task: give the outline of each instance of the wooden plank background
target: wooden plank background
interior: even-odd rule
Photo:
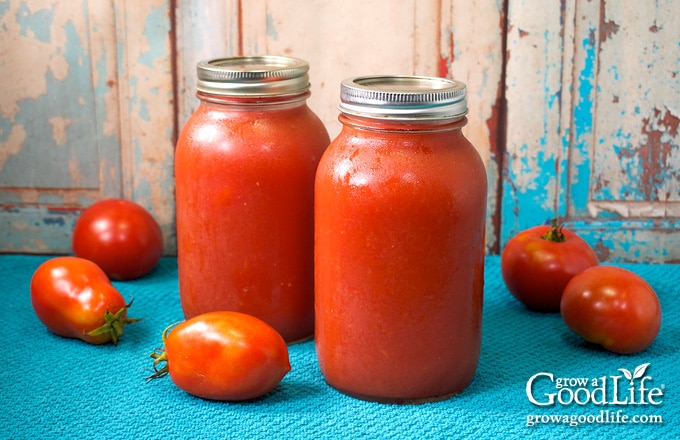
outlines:
[[[122,197],[135,200],[149,209],[162,225],[167,252],[174,252],[174,196],[172,176],[175,123],[171,46],[171,9],[168,1],[158,0],[140,2],[90,0],[74,4],[45,0],[11,0],[1,7],[0,71],[5,79],[0,96],[0,250],[14,252],[70,253],[71,228],[82,209],[97,200],[110,197]]]
[[[557,214],[564,216],[570,226],[595,247],[601,259],[612,261],[680,262],[680,138],[677,128],[680,115],[680,28],[673,0],[639,2],[571,0],[558,3],[527,0],[511,0],[508,11],[506,95],[507,103],[507,137],[503,181],[501,245],[518,231]]]
[[[464,132],[479,151],[488,169],[487,250],[497,253],[514,233],[559,215],[596,247],[601,258],[613,261],[680,261],[680,107],[680,24],[674,0],[645,0],[633,3],[616,0],[401,0],[146,0],[87,0],[71,6],[55,0],[8,0],[0,4],[0,73],[6,80],[0,91],[0,252],[70,252],[70,232],[77,215],[93,201],[108,197],[128,197],[147,207],[162,224],[167,254],[175,253],[173,156],[175,137],[197,105],[194,93],[196,63],[202,59],[247,54],[276,54],[296,56],[310,61],[312,92],[309,102],[334,136],[340,131],[337,115],[340,81],[349,76],[384,73],[442,76],[464,81],[468,86],[470,114]]]

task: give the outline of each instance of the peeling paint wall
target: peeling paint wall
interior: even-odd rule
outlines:
[[[500,230],[499,204],[501,193],[500,181],[504,142],[504,134],[503,67],[505,60],[503,50],[503,41],[505,34],[505,19],[503,2],[491,0],[449,0],[442,3],[439,39],[439,61],[438,75],[463,81],[467,84],[468,102],[468,123],[463,130],[464,134],[476,147],[486,164],[488,190],[486,236],[488,252],[498,253],[499,249],[498,239]]]
[[[562,13],[559,2],[526,1],[509,1],[506,58],[507,142],[503,168],[503,191],[501,211],[502,245],[511,236],[523,229],[554,216],[560,199],[559,185],[563,158],[566,148],[563,142],[561,112],[563,101],[563,75],[568,72],[563,65],[563,54]]]
[[[38,11],[48,17],[54,11],[65,16],[55,21],[55,33],[68,30],[67,20],[76,20],[72,27],[84,43],[77,46],[81,60],[56,56],[71,49],[63,37],[47,37],[55,56],[48,61],[31,57],[27,64],[38,63],[43,71],[56,70],[56,76],[80,89],[76,114],[95,121],[83,124],[93,132],[68,135],[79,127],[61,108],[66,98],[57,94],[57,85],[42,87],[44,94],[54,97],[42,114],[26,107],[25,114],[43,123],[36,136],[52,135],[54,148],[40,141],[26,142],[27,129],[9,120],[0,142],[4,141],[2,160],[20,148],[25,156],[21,166],[12,166],[11,188],[0,202],[5,204],[7,216],[21,220],[5,229],[4,250],[34,250],[33,237],[47,235],[40,251],[69,252],[68,232],[81,209],[98,199],[113,196],[134,199],[150,209],[163,226],[167,249],[174,250],[174,206],[172,178],[172,139],[194,109],[195,63],[201,59],[233,55],[271,53],[298,56],[311,62],[312,95],[310,103],[334,136],[340,130],[337,114],[340,81],[349,76],[373,73],[440,75],[467,81],[470,92],[470,115],[466,133],[490,167],[490,195],[489,247],[494,245],[498,227],[496,210],[498,173],[496,146],[498,125],[496,108],[501,86],[502,4],[492,0],[477,0],[471,5],[460,0],[408,0],[395,5],[391,0],[308,2],[285,0],[202,0],[194,3],[186,0],[134,2],[122,0],[81,2],[82,10],[60,6],[56,0],[45,0]],[[35,173],[51,186],[60,179],[66,180],[58,191],[32,181],[18,181],[48,153],[64,164]],[[14,0],[2,20],[15,22],[13,38],[30,20],[16,14],[16,9],[27,8],[28,0]],[[54,224],[55,215],[65,222],[58,237],[37,220],[25,221],[34,211]],[[9,106],[24,105],[20,96],[2,97]],[[21,77],[19,68],[4,63],[10,77]],[[485,12],[472,22],[463,17],[472,10]],[[55,147],[72,149],[68,155]],[[20,60],[18,51],[10,59]]]
[[[0,74],[6,81],[0,91],[0,251],[70,252],[70,228],[83,208],[104,197],[124,197],[138,201],[153,213],[162,225],[168,254],[175,252],[173,156],[174,138],[198,103],[194,93],[196,63],[205,58],[269,53],[295,56],[309,60],[312,94],[309,103],[335,137],[341,128],[337,118],[340,81],[350,76],[377,73],[421,74],[454,78],[467,82],[470,110],[465,133],[482,155],[489,175],[487,250],[498,252],[514,233],[559,215],[598,249],[599,256],[610,261],[680,261],[680,20],[674,0],[630,3],[611,0],[402,0],[336,0],[301,2],[294,0],[145,0],[83,0],[65,5],[57,0],[8,0],[0,3]]]
[[[99,155],[96,149],[90,148],[92,140],[96,137],[95,98],[93,66],[98,60],[93,60],[89,48],[88,13],[86,4],[83,8],[31,7],[35,2],[9,1],[0,21],[4,34],[2,42],[2,60],[0,64],[0,76],[10,80],[0,89],[1,117],[0,152],[0,183],[1,187],[78,188],[95,188],[98,184],[97,170],[88,164],[98,163]],[[59,114],[52,112],[57,107]]]
[[[503,227],[500,239],[503,243],[519,230],[559,215],[594,246],[602,259],[612,261],[680,262],[680,137],[678,133],[680,106],[680,20],[674,0],[632,3],[610,0],[569,0],[562,3],[510,0],[507,63],[508,137],[501,216]]]
[[[0,93],[0,251],[62,253],[71,253],[70,235],[75,219],[83,209],[98,200],[110,197],[128,197],[147,207],[163,226],[168,252],[174,252],[174,205],[172,170],[174,117],[172,107],[173,92],[170,41],[169,1],[158,0],[141,2],[89,0],[65,3],[55,0],[10,0],[0,3],[0,74],[4,81]]]
[[[581,190],[569,199],[568,211],[575,219],[575,226],[610,260],[680,262],[680,137],[678,131],[680,108],[680,20],[674,0],[645,2],[643,7],[633,7],[614,1],[603,1],[593,4],[583,1],[576,3],[586,13],[576,20],[575,40],[583,49],[576,52],[579,57],[575,67],[581,72],[576,81],[580,88],[589,90],[590,104],[579,103],[584,109],[574,130],[574,160],[570,161],[570,183]]]
[[[176,128],[172,46],[174,36],[170,18],[172,13],[170,0],[146,0],[142,2],[122,1],[115,2],[115,16],[118,33],[118,77],[123,89],[120,102],[122,165],[123,180],[122,197],[134,200],[149,209],[160,224],[165,238],[165,253],[175,254],[174,201],[174,145]]]
[[[599,16],[600,37],[597,48],[597,96],[594,104],[596,109],[593,134],[593,156],[598,158],[593,169],[591,209],[614,212],[627,218],[639,203],[647,205],[649,210],[644,216],[665,217],[667,213],[680,218],[680,137],[678,131],[680,120],[680,107],[678,91],[680,71],[680,50],[678,46],[680,39],[680,19],[675,2],[657,2],[655,7],[628,9],[612,6],[614,2],[602,3]],[[610,203],[623,205],[618,209]],[[599,202],[610,202],[606,206]]]

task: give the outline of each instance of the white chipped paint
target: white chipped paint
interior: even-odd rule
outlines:
[[[623,259],[676,260],[677,236],[669,233],[680,210],[680,136],[673,127],[679,117],[680,18],[673,0],[660,0],[631,8],[620,2],[508,0],[507,54],[502,54],[501,2],[492,0],[407,0],[396,5],[392,0],[301,2],[290,0],[205,0],[199,3],[177,0],[178,85],[171,83],[170,0],[135,2],[87,0],[77,7],[61,8],[58,0],[40,2],[9,0],[0,26],[7,38],[0,42],[0,76],[13,79],[14,87],[0,87],[0,116],[14,123],[0,135],[0,169],[23,149],[34,128],[15,120],[25,105],[46,96],[49,82],[67,81],[87,58],[67,59],[64,48],[72,37],[89,52],[96,119],[101,124],[95,136],[107,142],[96,146],[99,156],[99,188],[0,188],[0,202],[34,207],[25,212],[28,222],[14,216],[0,218],[21,234],[11,238],[8,248],[51,250],[47,236],[61,234],[71,226],[76,212],[54,213],[43,206],[79,207],[106,196],[119,195],[139,201],[159,219],[166,236],[166,249],[174,250],[174,194],[172,173],[173,129],[179,129],[194,107],[195,63],[200,59],[230,55],[271,53],[298,56],[311,62],[312,106],[333,134],[338,133],[337,108],[340,81],[348,76],[376,73],[406,73],[447,76],[467,82],[470,108],[465,134],[480,151],[489,170],[489,214],[501,210],[501,231],[494,231],[495,222],[487,222],[489,241],[545,218],[556,211],[569,214],[578,230],[597,243],[601,253]],[[503,170],[496,161],[502,150],[494,151],[496,104],[504,86],[507,100],[507,153]],[[43,128],[55,147],[69,147],[76,120],[57,111]],[[29,15],[56,4],[48,27],[31,27]],[[66,160],[66,170],[74,186],[87,182],[81,163]],[[172,86],[178,87],[179,127],[174,127]],[[645,169],[644,156],[658,154],[656,174]],[[503,200],[496,206],[495,187],[504,175]],[[658,180],[654,189],[641,190],[644,179]],[[86,108],[89,97],[84,94],[73,101]],[[663,144],[664,151],[644,149],[653,142]],[[499,81],[506,60],[506,85]],[[642,168],[637,182],[629,180]]]
[[[61,8],[49,2],[28,2],[15,0],[9,2],[0,19],[4,37],[0,45],[3,55],[0,59],[0,74],[13,87],[2,87],[0,91],[3,125],[10,124],[10,135],[2,139],[4,150],[0,169],[2,186],[20,191],[27,187],[37,186],[47,190],[62,189],[75,184],[65,166],[69,160],[83,152],[83,162],[96,160],[96,150],[87,142],[87,149],[79,150],[81,140],[92,136],[92,130],[88,119],[92,109],[88,101],[77,95],[79,87],[88,92],[87,73],[89,66],[82,67],[88,58],[83,55],[89,46],[87,38],[88,19],[84,3],[73,8]],[[82,162],[77,179],[91,186],[97,177],[85,171]],[[75,115],[82,111],[82,117]],[[75,81],[71,76],[76,72]],[[68,130],[72,130],[70,140]]]
[[[0,78],[12,78],[12,87],[0,87],[0,100],[3,104],[0,108],[2,116],[13,121],[15,116],[20,111],[19,104],[23,99],[35,99],[47,93],[47,82],[45,77],[48,72],[58,81],[63,80],[68,76],[69,66],[62,49],[66,41],[65,24],[70,23],[77,28],[84,28],[82,17],[71,13],[71,8],[53,8],[52,15],[52,20],[49,27],[49,42],[44,42],[36,38],[33,30],[29,27],[24,35],[22,35],[22,15],[19,9],[26,7],[32,15],[42,10],[51,7],[50,3],[28,2],[20,0],[9,0],[9,6],[0,23],[4,35],[13,36],[3,46],[3,55],[0,59]],[[46,62],[35,62],[35,60],[46,60]]]
[[[615,201],[596,201],[588,203],[588,210],[591,217],[596,218],[603,213],[614,213],[624,219],[637,218],[655,219],[658,218],[676,218],[680,217],[680,205],[663,202],[631,202],[623,203]]]
[[[67,142],[68,139],[66,129],[71,123],[71,120],[61,117],[54,117],[49,119],[49,122],[52,127],[52,137],[54,140],[56,145],[62,145]]]
[[[561,5],[533,0],[510,0],[509,11],[507,82],[508,116],[507,176],[502,206],[502,242],[520,230],[544,221],[557,214],[566,215],[571,227],[596,246],[601,258],[613,261],[678,261],[680,257],[680,238],[677,219],[680,212],[680,163],[677,108],[680,97],[680,45],[680,26],[678,15],[670,12],[677,7],[672,0],[644,3],[631,8],[621,2],[609,1],[568,0]],[[554,210],[545,204],[545,197],[555,200]]]
[[[178,128],[181,129],[198,105],[198,100],[195,95],[196,75],[196,64],[202,60],[240,55],[239,0],[204,0],[200,2],[193,0],[177,0],[176,12],[178,17],[176,35],[178,74]],[[195,30],[201,28],[201,33]]]
[[[439,56],[447,71],[441,72],[452,78],[466,83],[468,96],[468,124],[463,130],[466,136],[480,152],[485,164],[489,167],[492,145],[498,133],[490,131],[489,121],[495,116],[494,112],[503,104],[499,102],[504,55],[502,51],[503,30],[501,17],[502,9],[495,0],[476,0],[464,2],[449,0],[442,3],[441,19],[440,48]],[[499,128],[493,124],[494,129]]]
[[[154,0],[145,2],[127,3],[117,6],[116,14],[126,33],[121,55],[122,62],[119,68],[119,79],[125,97],[119,102],[124,111],[121,128],[123,171],[123,196],[136,201],[147,208],[161,225],[165,239],[165,252],[174,253],[174,223],[173,138],[174,122],[173,91],[170,41],[169,2],[165,0]]]
[[[561,153],[560,130],[560,107],[557,103],[561,93],[562,59],[562,38],[560,34],[560,5],[553,2],[515,1],[510,3],[507,43],[507,86],[506,97],[508,102],[507,115],[507,154],[510,158],[509,165],[513,181],[520,193],[541,190],[543,198],[527,201],[531,203],[538,203],[547,211],[553,210],[558,191],[557,186],[557,173],[548,167],[557,165]]]
[[[97,94],[102,98],[102,110],[100,114],[103,134],[112,137],[118,137],[120,130],[120,110],[119,103],[120,95],[118,73],[116,68],[118,60],[118,51],[114,49],[113,44],[116,40],[117,32],[115,18],[114,2],[107,2],[97,1],[88,5],[89,20],[97,25],[90,28],[90,56],[93,67],[92,74]]]
[[[19,153],[27,135],[26,130],[23,124],[17,124],[12,126],[9,135],[5,141],[0,141],[0,170],[1,172],[7,160],[11,157]]]
[[[615,2],[605,2],[599,26],[600,48],[598,55],[598,96],[595,104],[597,109],[593,143],[594,172],[593,179],[593,198],[613,203],[642,202],[651,197],[655,201],[680,202],[680,154],[677,147],[680,143],[680,134],[677,129],[680,116],[678,84],[680,52],[677,42],[680,37],[680,17],[677,13],[677,2],[665,0],[643,8],[629,9]],[[644,170],[654,168],[655,188],[649,188],[650,173]],[[662,150],[664,143],[669,154],[664,159]],[[626,206],[619,206],[617,210],[626,212]]]
[[[153,213],[162,225],[169,254],[174,251],[174,222],[172,164],[173,142],[173,89],[171,67],[169,1],[128,2],[88,0],[66,7],[57,0],[35,1],[11,0],[0,22],[4,37],[0,44],[0,76],[10,79],[14,87],[0,87],[0,115],[12,125],[0,134],[0,173],[5,169],[4,185],[0,190],[0,224],[2,249],[11,251],[70,252],[70,232],[79,210],[102,198],[125,196],[139,201]],[[32,186],[30,172],[18,174],[16,167],[42,159],[44,168],[36,177],[42,183]],[[60,164],[45,170],[45,159],[50,157]],[[6,164],[20,154],[22,160],[12,162],[13,171],[8,175]],[[24,126],[29,114],[37,124]],[[49,141],[43,144],[35,141],[48,137]],[[138,168],[136,160],[148,162]],[[92,161],[99,161],[98,167],[91,167]]]

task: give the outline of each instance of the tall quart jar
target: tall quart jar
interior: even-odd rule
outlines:
[[[315,171],[321,156],[331,140],[322,122],[308,107],[306,101],[309,95],[308,63],[298,59],[275,56],[256,56],[208,60],[197,65],[199,106],[181,131],[177,144],[175,158],[177,243],[179,288],[182,309],[187,318],[213,310],[232,310],[251,314],[270,324],[290,343],[312,337],[314,328],[313,259],[313,192]]]
[[[327,383],[342,392],[361,399],[385,402],[411,403],[443,399],[462,391],[474,377],[480,353],[485,240],[486,172],[481,156],[460,131],[466,123],[467,103],[464,83],[438,78],[406,76],[367,76],[345,80],[341,85],[340,121],[343,129],[326,150],[317,171],[315,190],[315,278],[316,312],[315,343],[320,367]]]

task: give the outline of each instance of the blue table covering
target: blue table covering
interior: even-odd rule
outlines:
[[[39,321],[32,311],[29,293],[30,277],[47,256],[0,255],[2,305],[0,311],[2,362],[0,369],[0,430],[2,438],[129,439],[241,439],[394,438],[417,439],[470,438],[680,438],[680,355],[680,265],[620,265],[643,276],[658,293],[664,313],[661,331],[653,345],[642,353],[626,356],[613,354],[585,343],[567,329],[558,314],[531,313],[513,299],[503,285],[497,256],[487,257],[481,358],[475,379],[464,392],[446,401],[416,405],[389,405],[360,401],[341,394],[325,384],[317,364],[313,340],[289,347],[292,370],[272,393],[251,402],[233,403],[207,401],[192,396],[175,387],[170,379],[148,382],[144,379],[151,371],[150,351],[161,345],[161,332],[167,325],[183,319],[179,302],[176,259],[164,257],[151,274],[139,280],[114,283],[127,299],[135,297],[130,316],[146,318],[128,327],[118,346],[95,346],[51,334]],[[542,405],[557,391],[564,402],[574,397],[581,403]],[[644,377],[634,379],[632,388],[621,369],[634,373],[638,366]],[[527,381],[539,373],[530,391],[536,403],[531,402],[527,393]],[[602,404],[602,392],[607,393],[608,404]],[[640,404],[640,387],[646,404]],[[557,389],[557,379],[566,386]],[[647,401],[651,389],[653,404]]]

